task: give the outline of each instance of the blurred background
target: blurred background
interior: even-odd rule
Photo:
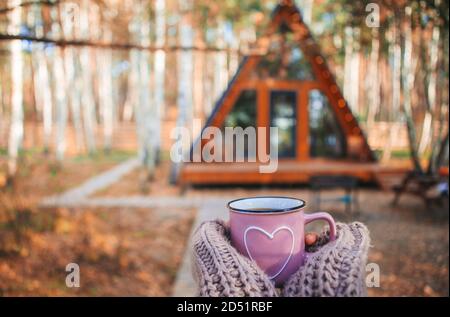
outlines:
[[[331,211],[339,221],[364,221],[372,232],[372,247],[368,261],[380,264],[381,276],[380,287],[370,289],[368,294],[378,296],[448,296],[448,105],[449,27],[448,2],[443,0],[397,1],[298,0],[294,2],[315,40],[380,166],[395,168],[398,172],[381,177],[375,182],[356,185],[350,188],[338,184],[317,197],[321,184],[244,186],[239,185],[199,188],[174,183],[169,152],[174,141],[169,134],[175,126],[190,126],[194,118],[207,120],[245,56],[255,54],[273,17],[272,13],[277,5],[290,5],[291,1],[262,0],[224,1],[183,0],[48,0],[0,0],[0,295],[148,295],[152,296],[185,295],[182,285],[192,283],[184,274],[188,235],[209,208],[225,208],[221,201],[242,196],[275,194],[305,197],[312,202],[310,212],[316,207]],[[68,288],[65,283],[66,264],[76,262],[81,267],[81,288]],[[394,205],[395,193],[406,192]]]

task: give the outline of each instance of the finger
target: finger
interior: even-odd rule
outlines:
[[[313,232],[312,232],[305,234],[305,242],[306,246],[310,246],[316,243],[318,237],[317,233]]]

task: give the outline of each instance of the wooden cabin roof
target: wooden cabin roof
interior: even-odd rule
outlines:
[[[290,0],[286,0],[277,5],[272,14],[272,20],[264,36],[258,39],[256,47],[250,55],[244,57],[239,66],[237,71],[221,96],[217,101],[203,129],[210,126],[221,127],[226,117],[233,108],[240,94],[245,87],[252,87],[260,93],[266,90],[281,87],[295,87],[297,81],[289,80],[267,79],[252,75],[252,73],[267,53],[271,42],[271,37],[278,32],[281,25],[288,28],[292,33],[296,43],[311,67],[315,79],[312,84],[317,86],[326,97],[337,121],[348,143],[357,145],[356,153],[352,153],[353,162],[376,162],[375,157],[368,144],[365,136],[358,122],[343,96],[334,76],[331,72],[326,61],[321,52],[309,29],[303,20],[300,11]],[[269,126],[267,115],[258,115],[258,122],[263,124],[257,126]],[[304,144],[307,133],[300,133],[297,142]],[[194,148],[201,140],[197,139],[191,148],[191,157]],[[257,107],[259,112],[262,104],[258,102]],[[265,102],[267,102],[267,94],[264,94]]]

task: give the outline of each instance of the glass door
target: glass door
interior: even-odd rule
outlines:
[[[308,103],[309,125],[309,143],[310,151],[309,156],[313,158],[329,158],[334,159],[343,158],[345,155],[346,147],[345,138],[334,112],[330,105],[327,97],[318,89],[309,89]]]
[[[295,158],[297,153],[296,146],[296,133],[297,121],[296,117],[297,113],[297,93],[294,91],[271,91],[270,98],[270,127],[278,127],[278,154],[280,158]],[[271,145],[274,145],[275,140],[271,139]]]

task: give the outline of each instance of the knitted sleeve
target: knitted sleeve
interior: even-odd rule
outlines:
[[[198,283],[200,296],[215,297],[234,297],[238,296],[261,297],[268,297],[277,296],[277,291],[272,283],[263,271],[257,267],[257,265],[239,253],[230,243],[230,238],[228,229],[222,221],[213,221],[209,222],[204,222],[196,231],[193,238],[193,249],[194,275]]]
[[[198,286],[200,296],[224,297],[241,296],[261,297],[282,296],[308,297],[315,296],[366,296],[365,280],[365,267],[370,239],[368,230],[363,224],[356,222],[348,225],[341,223],[337,223],[337,237],[335,241],[328,243],[328,232],[323,232],[314,246],[307,249],[307,256],[304,264],[285,284],[282,290],[277,289],[265,273],[255,263],[239,253],[230,243],[229,228],[221,221],[204,222],[193,235],[193,265],[194,273]]]
[[[328,232],[323,232],[319,239],[319,246],[314,246],[312,252],[308,252],[306,258],[304,265],[295,273],[290,278],[285,284],[283,290],[283,296],[306,297],[331,296],[343,296],[347,297],[366,296],[365,275],[365,269],[370,241],[369,232],[366,226],[359,222],[355,222],[350,224],[337,223],[337,237],[335,241],[329,242]]]

